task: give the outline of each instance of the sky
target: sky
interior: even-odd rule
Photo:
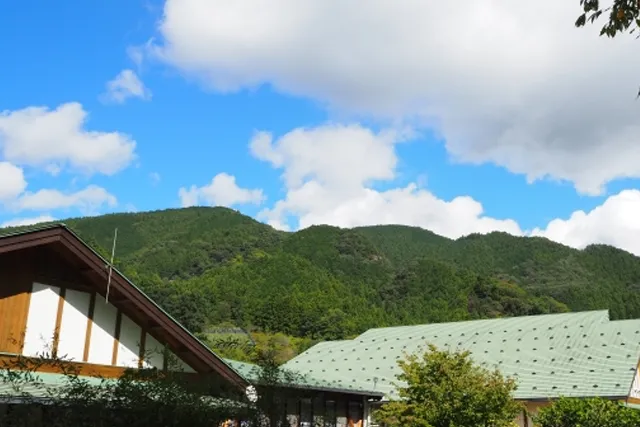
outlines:
[[[112,0],[100,2],[65,0],[50,2],[25,0],[0,4],[0,225],[7,226],[115,212],[131,212],[190,206],[228,206],[282,230],[296,230],[320,223],[346,227],[379,224],[417,225],[451,238],[494,231],[547,238],[579,249],[594,243],[610,244],[640,256],[640,101],[635,100],[640,82],[640,46],[633,35],[601,39],[596,26],[576,30],[573,24],[580,12],[579,1],[469,0],[369,0],[358,5],[338,0]]]

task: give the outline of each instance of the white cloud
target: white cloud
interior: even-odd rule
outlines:
[[[44,168],[54,174],[62,168],[67,167],[87,173],[99,173],[111,175],[128,166],[134,159],[135,141],[123,134],[116,132],[89,131],[83,128],[88,114],[79,103],[68,103],[51,110],[46,107],[28,107],[20,110],[0,112],[0,156],[13,164]]]
[[[640,132],[640,120],[634,98],[637,89],[640,58],[632,54],[637,46],[634,37],[622,37],[612,40],[598,37],[598,26],[578,30],[572,26],[580,10],[577,1],[542,0],[534,2],[507,0],[426,0],[368,1],[360,7],[345,8],[343,2],[335,0],[298,1],[294,0],[249,1],[197,0],[166,0],[160,28],[161,39],[152,52],[217,91],[231,91],[267,83],[280,91],[319,99],[338,109],[390,118],[409,117],[436,127],[444,136],[448,151],[458,160],[471,163],[494,162],[534,180],[549,177],[573,181],[581,193],[598,194],[606,183],[617,178],[640,176],[640,145],[636,141]]]
[[[327,185],[338,186],[354,184],[360,186],[371,180],[387,180],[393,178],[397,160],[394,149],[394,144],[401,141],[405,135],[392,131],[384,131],[377,134],[358,125],[326,125],[311,129],[298,128],[288,133],[274,143],[272,135],[265,132],[258,132],[251,141],[250,148],[253,155],[260,160],[267,161],[277,168],[284,168],[283,177],[288,188],[298,186],[308,179],[313,179]],[[359,165],[352,164],[355,159]]]
[[[35,192],[26,192],[19,197],[9,206],[18,211],[25,210],[38,211],[75,208],[79,209],[83,214],[88,215],[96,213],[98,209],[106,206],[112,207],[117,205],[117,199],[105,189],[94,185],[91,185],[79,191],[70,193],[64,193],[58,190],[50,189],[42,189]]]
[[[587,213],[580,211],[573,213],[568,220],[554,219],[543,229],[524,232],[515,220],[495,218],[484,215],[482,204],[468,196],[460,196],[450,200],[440,199],[423,187],[422,177],[405,186],[382,191],[376,190],[376,184],[385,181],[392,186],[397,175],[395,145],[400,139],[391,132],[375,133],[358,125],[342,126],[328,125],[309,129],[296,129],[275,140],[270,134],[259,132],[249,144],[254,156],[281,169],[286,196],[271,207],[261,211],[257,217],[277,228],[287,230],[307,227],[316,224],[327,224],[345,227],[382,224],[399,224],[419,226],[450,238],[456,238],[470,234],[501,231],[516,235],[542,236],[576,248],[582,248],[591,243],[609,244],[640,255],[640,190],[627,190],[610,197],[600,206]]]
[[[14,199],[26,189],[27,183],[24,177],[24,174],[22,169],[8,162],[0,162],[0,202]]]
[[[538,228],[532,231],[531,235],[547,237],[552,240],[577,248],[583,248],[589,244],[596,243],[608,244],[623,249],[640,256],[640,190],[625,190],[615,195],[611,196],[601,205],[588,212],[576,211],[567,219],[554,219],[543,229]]]
[[[106,86],[107,92],[101,97],[106,101],[118,103],[123,103],[130,98],[139,98],[145,100],[151,99],[152,93],[144,84],[140,79],[136,72],[130,69],[125,69],[118,74],[113,80],[107,82]],[[134,61],[139,65],[141,60],[136,54],[137,50],[131,49],[129,53]]]
[[[46,214],[35,217],[21,218],[17,218],[6,221],[0,224],[0,228],[11,227],[16,227],[33,225],[41,223],[50,222],[56,221],[54,217]]]
[[[386,191],[375,191],[374,184],[381,181],[392,181],[396,176],[397,158],[394,145],[404,140],[407,134],[387,131],[377,133],[358,125],[339,126],[328,125],[310,129],[295,129],[275,141],[271,135],[263,132],[257,134],[249,145],[254,156],[284,170],[282,174],[287,193],[284,199],[276,202],[274,206],[261,212],[259,218],[278,228],[287,229],[289,217],[297,220],[296,227],[304,228],[314,224],[328,224],[346,227],[373,224],[407,224],[421,226],[443,235],[454,238],[471,233],[482,233],[497,230],[520,234],[521,230],[515,221],[497,219],[484,216],[481,204],[469,197],[458,197],[450,201],[440,200],[416,183]]]
[[[252,204],[261,204],[265,198],[262,190],[256,189],[248,189],[242,188],[237,185],[235,177],[225,173],[218,173],[209,184],[201,187],[191,186],[189,189],[185,188],[180,188],[179,193],[182,207],[194,206],[202,203],[214,206],[223,206],[230,207],[235,205]]]

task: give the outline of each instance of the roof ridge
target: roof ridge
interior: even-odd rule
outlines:
[[[423,323],[408,325],[403,325],[380,327],[368,329],[357,337],[355,339],[371,331],[389,330],[399,328],[421,327],[428,326],[438,325],[442,326],[447,325],[461,325],[480,322],[500,322],[511,321],[517,319],[521,320],[524,319],[560,317],[563,316],[569,317],[588,314],[605,313],[607,314],[607,320],[611,322],[608,309],[601,309],[599,310],[590,310],[570,312],[556,313],[543,314],[519,316],[510,316],[479,319],[470,319],[458,321],[437,322],[429,323]]]

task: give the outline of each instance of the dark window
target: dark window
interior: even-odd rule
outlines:
[[[312,399],[301,399],[300,404],[300,427],[312,427]]]
[[[324,423],[326,427],[336,427],[336,418],[337,414],[336,407],[336,402],[332,400],[327,400],[325,404],[325,412]]]

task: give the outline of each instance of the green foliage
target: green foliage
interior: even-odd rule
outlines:
[[[344,229],[326,226],[315,226],[293,233],[281,232],[232,210],[224,208],[188,208],[130,214],[118,214],[67,220],[66,223],[104,255],[110,256],[114,228],[119,228],[115,264],[138,286],[191,331],[205,335],[209,328],[224,324],[241,327],[250,332],[276,336],[291,347],[281,353],[293,355],[308,343],[320,340],[348,338],[374,327],[493,317],[538,314],[577,310],[609,309],[613,318],[640,317],[640,259],[626,252],[605,245],[594,245],[580,251],[540,238],[515,237],[505,233],[475,234],[452,241],[421,228],[391,225]],[[248,347],[210,337],[209,344],[232,358],[250,361],[253,357]]]
[[[543,427],[636,427],[640,425],[640,411],[623,406],[616,402],[600,398],[582,399],[574,399],[564,398],[554,402],[553,404],[540,410],[534,418],[536,425]]]
[[[580,0],[580,4],[584,12],[577,18],[575,25],[582,28],[586,23],[593,23],[600,18],[603,14],[607,16],[607,20],[601,29],[600,35],[605,35],[609,37],[614,37],[619,33],[627,31],[633,33],[637,31],[640,26],[639,13],[640,15],[640,3],[636,0],[613,0],[612,5],[607,1],[607,6],[603,8],[600,0]]]
[[[271,347],[260,352],[256,384],[258,389],[257,400],[251,402],[241,390],[231,387],[214,374],[198,374],[197,378],[181,372],[172,371],[173,363],[167,372],[152,369],[128,370],[121,377],[113,379],[80,376],[68,360],[44,354],[35,360],[17,356],[10,365],[0,366],[0,382],[5,392],[0,391],[0,402],[10,401],[11,408],[7,411],[0,411],[0,425],[9,427],[28,426],[120,427],[175,426],[217,426],[228,420],[242,420],[249,426],[264,427],[288,425],[285,418],[285,401],[290,392],[282,387],[297,379],[288,373],[281,370],[273,359]],[[60,378],[55,382],[43,380],[40,372],[43,365],[61,372]]]
[[[430,427],[460,427],[479,426],[504,427],[513,425],[513,421],[523,408],[513,400],[512,394],[517,385],[512,379],[506,379],[497,371],[490,371],[474,364],[471,360],[468,352],[456,352],[440,351],[431,345],[428,351],[421,355],[410,355],[399,363],[402,372],[397,378],[406,385],[398,387],[400,399],[384,405],[374,414],[376,420],[389,427],[403,426]]]

